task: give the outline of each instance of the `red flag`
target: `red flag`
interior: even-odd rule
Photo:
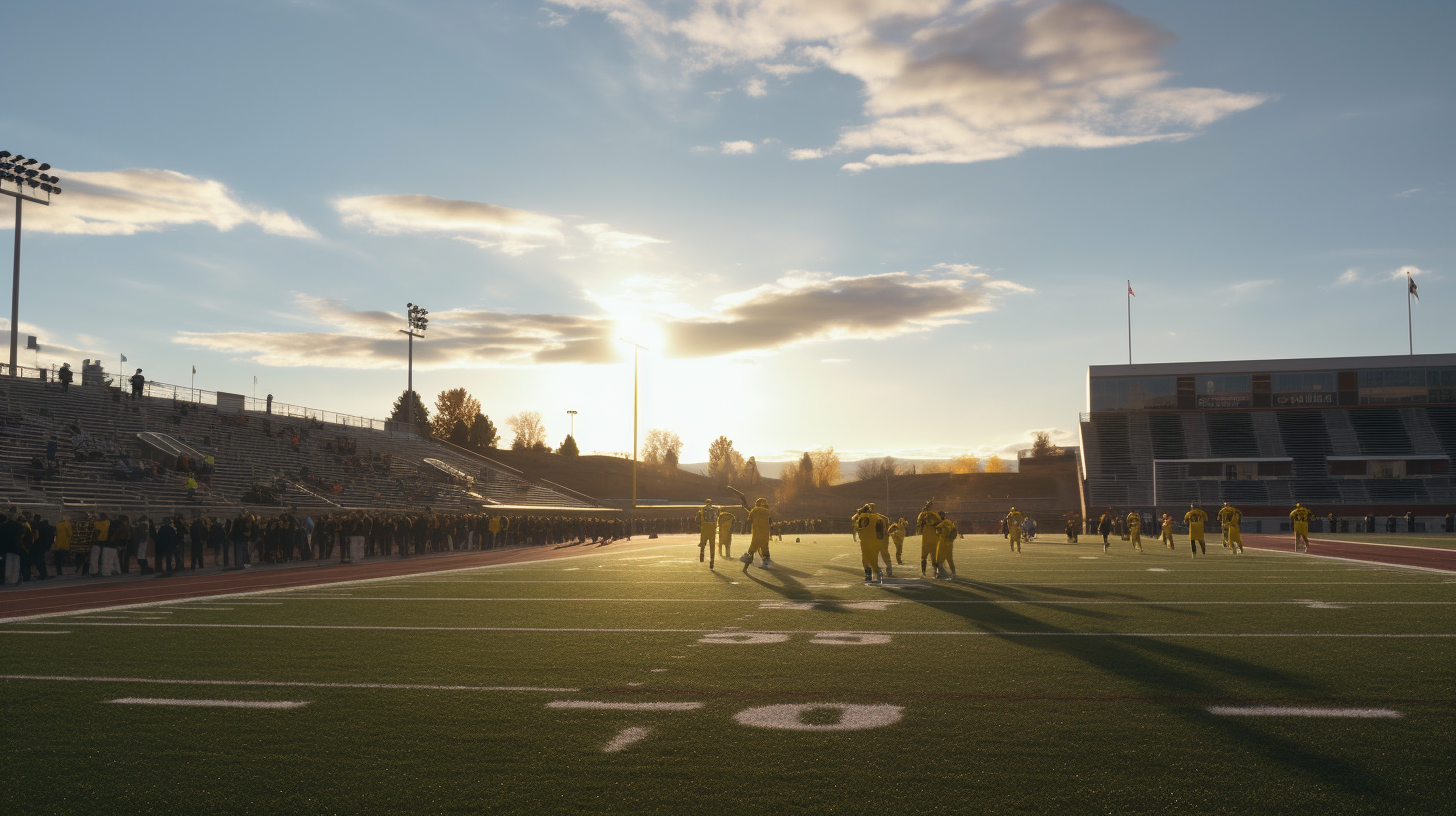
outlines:
[[[1135,294],[1129,282],[1128,285],[1128,289],[1127,294],[1130,296],[1135,296]]]

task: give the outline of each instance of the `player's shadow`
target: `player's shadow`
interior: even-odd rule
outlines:
[[[1263,753],[1269,762],[1291,766],[1354,794],[1388,797],[1396,794],[1364,768],[1263,730],[1244,720],[1213,715],[1204,708],[1210,703],[1230,699],[1226,690],[1206,674],[1224,675],[1228,679],[1255,683],[1275,691],[1278,696],[1295,696],[1321,690],[1314,685],[1273,668],[1191,647],[1148,638],[1082,633],[1056,626],[997,604],[932,605],[935,610],[962,618],[973,627],[1019,648],[1061,655],[1081,662],[1102,673],[1122,678],[1148,689],[1151,697],[1160,698],[1184,717]]]
[[[818,600],[813,590],[801,582],[777,569],[768,574],[778,576],[783,583],[777,584],[763,580],[754,572],[745,572],[744,576],[765,588],[782,596],[787,600],[798,602],[809,602]],[[840,604],[819,604],[815,608],[820,611],[839,613],[846,613],[850,610],[843,609]]]

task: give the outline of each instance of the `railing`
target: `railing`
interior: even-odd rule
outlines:
[[[284,418],[306,419],[320,422],[382,431],[387,429],[388,421],[294,405],[243,395],[235,395],[241,397],[243,411]],[[148,380],[143,391],[144,396],[198,404],[218,405],[218,392]]]

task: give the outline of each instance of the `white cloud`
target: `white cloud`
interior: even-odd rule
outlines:
[[[496,249],[510,255],[519,255],[546,245],[564,243],[560,220],[552,216],[475,201],[446,199],[428,195],[382,195],[341,198],[333,202],[345,225],[383,235],[416,234],[448,235],[484,248]]]
[[[67,234],[100,235],[131,235],[143,232],[156,232],[175,225],[204,224],[225,232],[246,224],[256,225],[269,234],[303,238],[318,237],[311,228],[284,212],[243,205],[225,185],[217,180],[201,179],[175,171],[156,169],[128,169],[98,172],[63,171],[53,171],[61,177],[64,194],[53,198],[49,207],[27,207],[24,229]]]
[[[721,143],[721,152],[726,155],[738,155],[751,154],[756,151],[756,146],[753,142],[745,140],[737,141],[725,141]]]
[[[618,337],[625,323],[640,323],[662,339],[667,356],[690,359],[742,355],[820,341],[887,338],[962,322],[965,316],[994,309],[1001,297],[1027,288],[982,274],[951,278],[901,272],[855,277],[795,272],[769,284],[722,296],[705,309],[686,308],[669,300],[670,283],[656,285],[657,297],[592,298],[610,309],[595,315],[527,315],[464,309],[433,313],[427,341],[415,345],[416,365],[425,368],[469,368],[560,363],[594,364],[619,361]],[[298,318],[319,328],[300,332],[182,332],[173,341],[272,366],[316,366],[359,369],[392,368],[400,364],[401,350],[398,331],[404,316],[389,312],[351,310],[337,301],[298,295]],[[646,278],[632,285],[652,286]]]
[[[1393,197],[1400,198],[1404,198],[1412,196],[1423,191],[1423,188],[1417,187],[1394,194]]]
[[[765,96],[768,94],[766,80],[760,77],[752,77],[745,82],[744,87],[745,94],[750,97],[757,98]]]
[[[1359,282],[1362,278],[1363,271],[1356,267],[1352,267],[1345,270],[1336,280],[1336,285],[1347,285]]]
[[[611,229],[610,224],[597,223],[581,225],[576,228],[586,234],[592,236],[595,250],[604,253],[628,253],[649,245],[670,243],[665,240],[643,235],[627,233]]]
[[[848,171],[931,162],[960,163],[1006,158],[1035,147],[1107,147],[1186,138],[1222,117],[1260,105],[1267,97],[1208,88],[1173,88],[1158,52],[1171,38],[1149,21],[1101,0],[859,0],[852,2],[761,0],[671,2],[667,0],[552,0],[556,5],[602,12],[653,58],[676,61],[691,72],[751,65],[778,78],[823,66],[863,83],[866,123],[846,128],[830,150],[858,156],[842,168]]]
[[[1389,279],[1394,280],[1402,279],[1408,276],[1415,277],[1432,274],[1430,270],[1424,270],[1418,267],[1411,265],[1404,265],[1387,272]]]
[[[790,151],[789,155],[790,159],[797,161],[818,159],[827,154],[823,149],[806,148],[804,149],[795,149]]]

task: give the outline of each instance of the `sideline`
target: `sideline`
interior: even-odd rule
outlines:
[[[1452,565],[1448,567],[1437,567],[1406,563],[1395,560],[1378,560],[1306,551],[1297,553],[1292,550],[1292,538],[1276,538],[1268,534],[1251,534],[1245,537],[1245,543],[1250,549],[1296,557],[1309,557],[1447,575],[1456,574],[1456,550],[1447,550],[1439,548],[1405,547],[1401,545],[1368,545],[1358,542],[1344,542],[1322,539],[1310,539],[1312,544],[1316,542],[1326,546],[1333,545],[1358,553],[1363,546],[1398,547],[1403,550],[1413,550],[1424,556],[1426,561],[1448,561]],[[1382,553],[1378,550],[1367,554],[1376,557]],[[1279,546],[1271,546],[1271,539],[1279,542]]]
[[[419,576],[449,574],[548,561],[563,561],[632,552],[680,547],[681,543],[661,543],[661,539],[640,538],[640,542],[619,542],[629,546],[609,551],[595,547],[593,552],[565,555],[554,549],[532,548],[501,552],[519,557],[482,564],[431,570],[417,570],[368,578],[349,579],[341,576],[357,566],[366,568],[369,564],[335,566],[341,579],[307,582],[308,576],[295,573],[292,577],[302,579],[301,583],[228,592],[216,592],[199,586],[196,595],[187,595],[185,584],[180,587],[182,594],[170,589],[179,585],[164,583],[156,588],[156,594],[168,594],[165,598],[119,603],[96,599],[95,605],[87,605],[85,598],[68,601],[68,608],[44,612],[0,617],[0,624],[17,623],[92,612],[140,609],[173,604],[261,596],[326,587],[336,587],[392,581]],[[153,585],[153,581],[100,585],[97,589],[115,586],[134,588]],[[393,563],[409,567],[419,565],[419,560],[410,564],[382,561],[372,565],[379,569]],[[276,570],[253,574],[265,578],[285,571]],[[238,578],[248,578],[247,572],[230,573]],[[488,554],[492,551],[473,551],[475,555]],[[458,554],[468,557],[472,552]]]

